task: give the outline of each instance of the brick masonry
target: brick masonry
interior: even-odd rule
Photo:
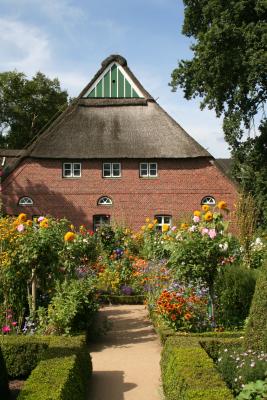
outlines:
[[[195,209],[199,209],[201,200],[205,196],[210,195],[215,197],[216,201],[225,200],[232,211],[237,197],[237,189],[233,182],[208,158],[190,159],[169,159],[151,160],[158,162],[158,178],[139,178],[139,162],[148,160],[131,159],[115,160],[121,162],[122,170],[122,178],[102,178],[102,160],[82,160],[82,178],[62,178],[62,162],[70,160],[34,159],[29,159],[24,160],[8,177],[2,184],[2,198],[5,212],[14,216],[24,211],[28,216],[49,214],[55,217],[66,217],[76,225],[84,224],[91,230],[93,226],[93,215],[99,214],[110,215],[112,220],[130,226],[134,229],[139,229],[146,217],[153,217],[160,214],[167,214],[172,216],[173,222]],[[33,207],[18,206],[18,202],[21,196],[30,196],[34,202]],[[113,202],[112,206],[97,205],[97,200],[104,195],[111,197]]]

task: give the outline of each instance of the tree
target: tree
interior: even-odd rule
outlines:
[[[253,192],[261,209],[267,201],[267,172],[266,168],[267,148],[267,121],[264,109],[267,97],[267,4],[265,0],[184,0],[185,8],[185,16],[183,28],[183,32],[186,36],[195,38],[192,46],[193,56],[192,60],[181,60],[176,68],[172,73],[172,80],[170,84],[174,91],[179,87],[183,88],[186,99],[194,98],[198,96],[202,98],[201,109],[207,107],[215,110],[217,117],[224,115],[223,127],[226,140],[230,146],[235,163],[234,173],[236,178],[242,185],[244,189]],[[264,219],[267,223],[267,214]]]
[[[30,142],[37,134],[53,117],[58,112],[64,109],[67,105],[68,95],[66,91],[62,91],[58,79],[51,80],[39,71],[32,79],[27,79],[24,73],[13,71],[0,73],[0,147],[17,148],[22,148]]]

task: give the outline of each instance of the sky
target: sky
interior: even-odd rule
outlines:
[[[192,39],[181,35],[184,8],[182,0],[37,0],[0,0],[0,71],[16,70],[25,73],[29,78],[39,70],[51,78],[58,77],[62,88],[67,90],[70,96],[75,97],[91,79],[101,66],[101,62],[111,54],[119,54],[126,58],[130,68],[145,88],[172,117],[193,137],[216,158],[229,157],[228,147],[223,138],[222,119],[217,119],[213,110],[199,110],[200,99],[184,100],[182,88],[173,93],[168,84],[171,79],[171,72],[177,66],[178,60],[192,58],[190,47]]]

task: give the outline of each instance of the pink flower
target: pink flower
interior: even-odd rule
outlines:
[[[17,231],[19,232],[23,232],[24,230],[24,225],[23,224],[19,224],[17,227]]]
[[[207,228],[202,228],[201,233],[202,235],[209,234],[209,229]]]
[[[7,326],[3,326],[2,328],[2,332],[5,333],[9,333],[11,331],[10,327],[6,325]]]
[[[13,321],[12,324],[13,327],[17,326],[17,322],[15,321]]]
[[[213,227],[213,229],[210,229],[208,233],[209,237],[212,239],[214,239],[217,235],[216,231]]]
[[[194,222],[197,223],[200,221],[200,217],[198,216],[194,216],[193,219]]]
[[[13,315],[12,317],[12,314],[8,314],[7,317],[7,319],[12,319]]]
[[[38,219],[38,222],[40,222],[44,220],[46,218],[44,216],[40,216]]]
[[[175,231],[177,228],[178,227],[174,226],[171,228],[171,231]]]

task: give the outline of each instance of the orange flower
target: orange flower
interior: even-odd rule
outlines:
[[[20,215],[19,213],[18,220],[20,223],[25,222],[26,222],[27,218],[27,215],[25,213],[21,213]]]
[[[149,225],[148,223],[148,229],[152,230],[154,226],[151,222]]]
[[[190,313],[186,313],[184,317],[187,321],[188,320],[192,318],[192,315]]]
[[[169,231],[169,225],[165,224],[163,224],[162,227],[162,232],[166,232]]]
[[[217,206],[219,209],[223,209],[223,210],[227,209],[227,203],[224,201],[219,201]]]
[[[195,210],[193,214],[195,215],[193,216],[196,216],[200,217],[201,215],[201,211],[197,210]]]
[[[202,206],[202,210],[205,212],[209,211],[210,207],[209,205],[205,204],[203,205]]]
[[[67,232],[64,237],[64,240],[68,242],[73,241],[75,237],[75,234],[72,232]]]
[[[205,221],[210,222],[208,221],[212,221],[213,217],[213,215],[211,211],[208,211],[205,215],[204,217]]]
[[[32,226],[33,225],[33,221],[31,220],[27,220],[26,223],[27,226]]]
[[[180,229],[188,229],[189,225],[186,223],[182,223],[180,227],[182,228]]]
[[[171,317],[172,321],[175,321],[177,318],[175,314],[172,314]]]
[[[46,218],[42,220],[39,225],[41,228],[48,228],[48,218],[47,220]]]

